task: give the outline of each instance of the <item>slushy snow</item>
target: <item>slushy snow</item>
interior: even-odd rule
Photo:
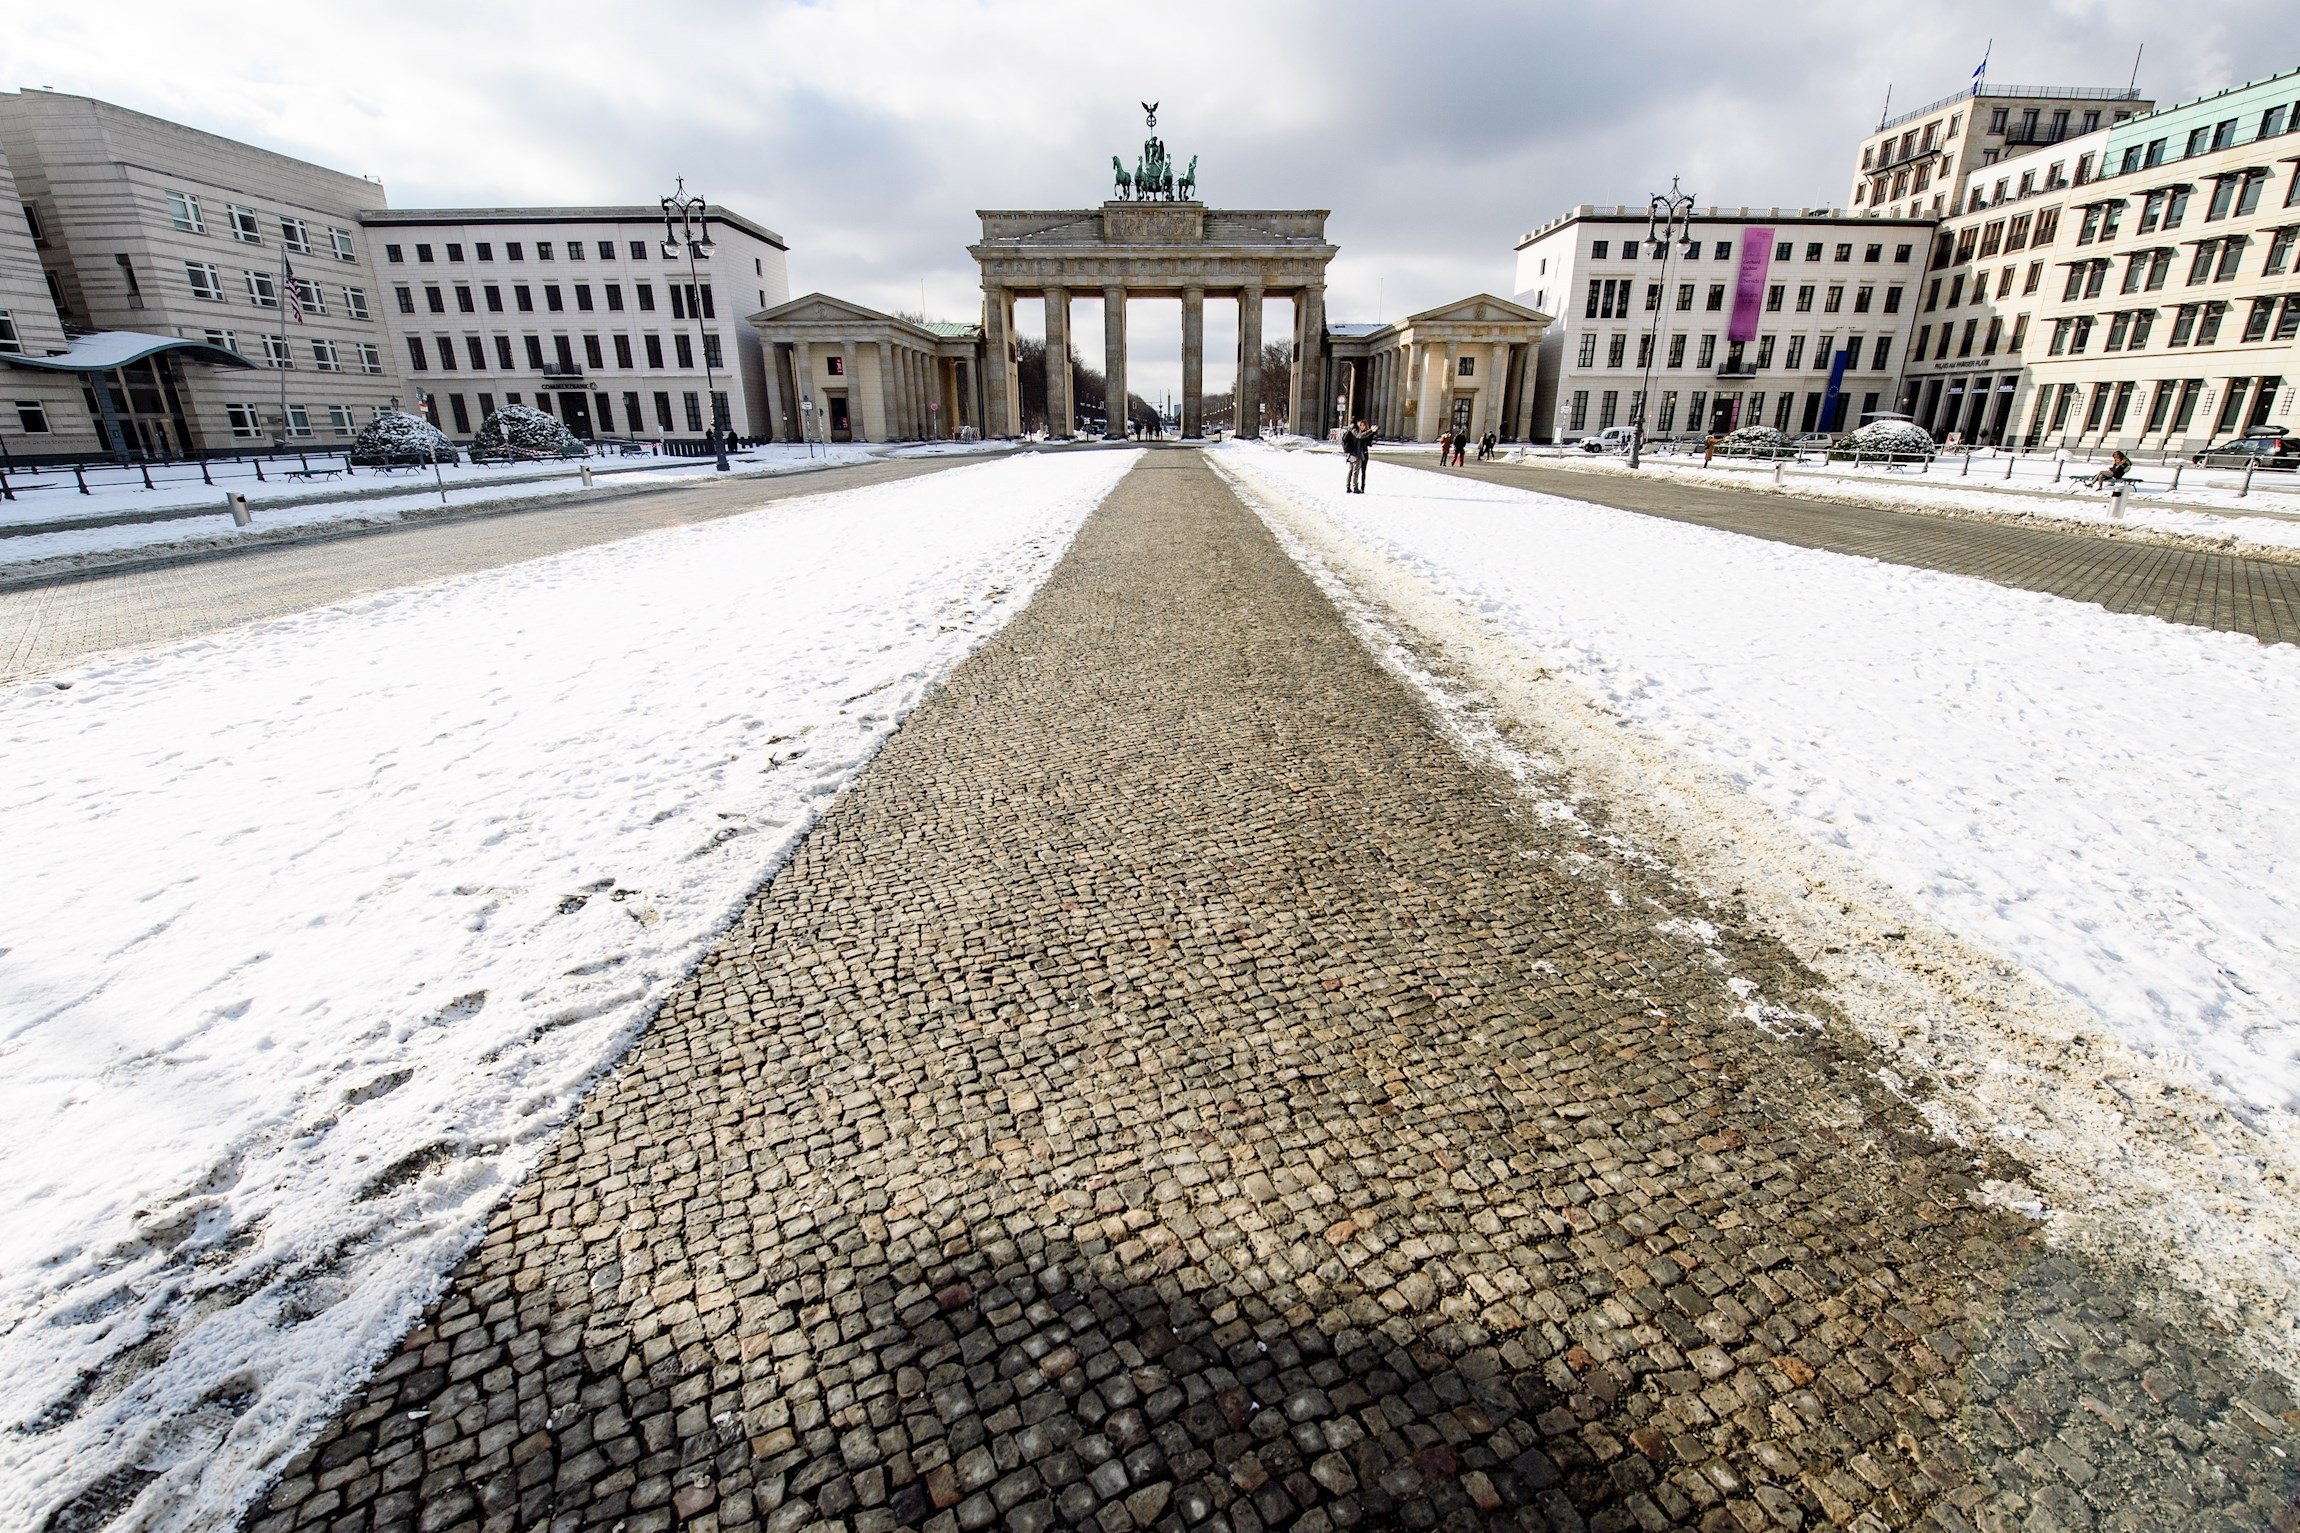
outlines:
[[[1615,712],[1721,770],[1814,841],[1846,851],[1945,929],[2017,963],[2142,1054],[2195,1064],[2239,1110],[2285,1123],[2300,1099],[2300,895],[2291,878],[2300,848],[2300,649],[2138,617],[1970,579],[1800,548],[1533,492],[1376,463],[1368,495],[1344,495],[1337,456],[1239,447],[1222,460],[1254,482],[1345,529],[1419,580],[1499,628],[1514,645]]]
[[[10,877],[0,881],[0,1527],[29,1528],[106,1476],[159,1528],[223,1524],[414,1318],[578,1101],[818,815],[936,680],[1020,607],[1136,455],[1101,452],[1026,456],[820,497],[352,602],[74,670],[0,693]]]

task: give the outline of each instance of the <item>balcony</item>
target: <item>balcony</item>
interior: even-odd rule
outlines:
[[[546,361],[541,370],[542,379],[547,383],[581,383],[586,375],[582,365],[571,361]]]

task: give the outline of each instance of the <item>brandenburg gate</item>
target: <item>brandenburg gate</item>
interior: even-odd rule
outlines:
[[[1103,301],[1108,437],[1126,435],[1126,303],[1129,296],[1179,297],[1182,307],[1182,435],[1202,436],[1203,312],[1207,297],[1238,299],[1240,339],[1235,421],[1238,436],[1259,436],[1263,299],[1279,295],[1294,299],[1295,361],[1288,417],[1297,431],[1318,429],[1322,400],[1325,270],[1338,251],[1325,239],[1326,210],[1214,211],[1196,200],[1195,160],[1177,177],[1160,140],[1152,134],[1133,172],[1113,158],[1118,194],[1098,208],[1048,211],[980,211],[982,240],[968,248],[980,266],[984,298],[986,435],[1020,435],[1019,394],[1015,363],[1014,303],[1033,294],[1044,298],[1049,433],[1070,436],[1076,417],[1070,365],[1070,299],[1098,293]],[[1156,104],[1144,104],[1153,128]]]

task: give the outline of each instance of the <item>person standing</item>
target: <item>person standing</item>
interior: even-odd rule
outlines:
[[[1453,435],[1450,426],[1442,430],[1438,441],[1440,466],[1450,465],[1453,440]]]
[[[1368,422],[1360,419],[1342,433],[1342,446],[1348,464],[1345,493],[1365,494],[1366,476],[1374,434]]]

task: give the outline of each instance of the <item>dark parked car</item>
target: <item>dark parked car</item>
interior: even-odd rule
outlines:
[[[2264,470],[2287,471],[2300,470],[2300,435],[2283,428],[2263,428],[2192,454],[2191,462],[2199,465],[2240,468],[2252,463]]]

